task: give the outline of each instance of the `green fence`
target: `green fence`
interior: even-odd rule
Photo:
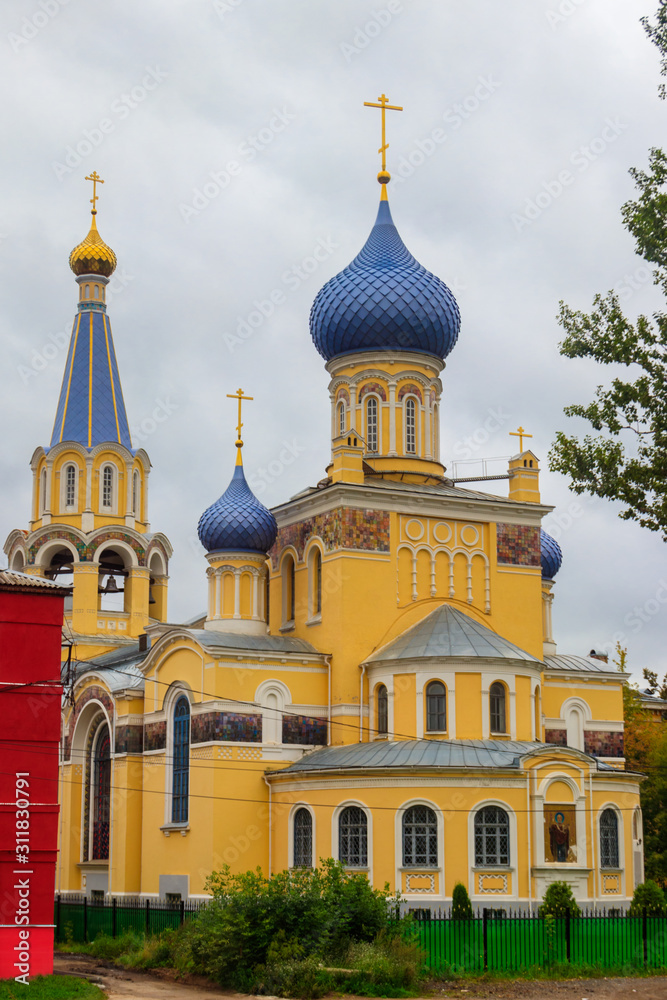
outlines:
[[[88,942],[103,934],[115,937],[127,931],[150,934],[157,934],[164,930],[178,927],[184,921],[199,911],[205,903],[181,901],[171,903],[153,899],[135,899],[115,898],[98,902],[84,897],[56,897],[54,910],[55,940],[60,943],[69,940],[76,942]]]
[[[422,913],[409,932],[415,936],[425,954],[428,967],[435,973],[445,973],[453,969],[475,972],[486,970],[516,972],[536,966],[546,967],[561,963],[579,966],[593,966],[610,969],[667,968],[667,918],[659,917],[612,915],[604,913],[585,913],[575,918],[544,919],[530,915],[512,916],[489,909],[482,916],[467,920],[454,920],[448,915]]]

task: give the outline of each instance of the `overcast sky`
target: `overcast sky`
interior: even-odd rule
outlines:
[[[225,488],[233,470],[235,407],[224,395],[241,387],[256,400],[244,412],[245,471],[262,502],[275,505],[323,477],[330,446],[328,375],[310,340],[307,315],[318,288],[358,253],[377,214],[379,114],[362,106],[383,92],[405,112],[388,114],[390,201],[395,222],[413,255],[454,289],[462,314],[461,336],[443,374],[442,459],[461,476],[481,467],[451,463],[507,456],[516,448],[507,433],[523,423],[542,462],[542,499],[556,508],[546,524],[565,551],[553,608],[559,651],[583,654],[622,639],[632,668],[667,669],[664,652],[667,588],[664,542],[656,535],[618,518],[615,505],[574,497],[562,476],[548,472],[546,458],[557,429],[585,429],[561,413],[567,403],[587,400],[610,372],[559,356],[558,301],[587,309],[595,292],[620,287],[629,315],[653,310],[660,302],[618,212],[634,190],[628,167],[646,165],[648,147],[662,143],[667,106],[658,100],[659,58],[638,20],[655,12],[656,0],[115,0],[113,4],[80,0],[11,0],[0,7],[2,153],[0,194],[1,536],[28,523],[31,489],[29,461],[35,446],[49,442],[77,294],[67,255],[88,231],[91,170],[104,177],[98,216],[99,231],[119,256],[109,309],[134,444],[148,449],[153,465],[149,494],[151,525],[171,538],[170,620],[182,620],[205,608],[206,563],[195,533],[199,515]]]

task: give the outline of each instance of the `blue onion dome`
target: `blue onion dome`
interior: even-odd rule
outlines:
[[[561,567],[563,558],[561,549],[555,539],[541,528],[541,555],[542,577],[544,579],[550,580],[555,577]]]
[[[198,533],[200,540],[208,552],[223,550],[268,553],[276,538],[277,532],[277,524],[273,515],[254,495],[250,489],[245,478],[242,464],[238,463],[231,481],[224,494],[202,514],[198,524]]]
[[[362,250],[346,268],[327,282],[318,293],[311,310],[310,321],[311,335],[319,353],[327,360],[349,352],[372,351],[396,351],[425,352],[444,359],[452,350],[458,338],[460,326],[460,313],[454,296],[445,283],[424,268],[407,250],[393,222],[388,202],[382,199],[374,226]]]

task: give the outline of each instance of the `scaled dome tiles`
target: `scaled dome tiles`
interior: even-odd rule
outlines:
[[[93,274],[110,277],[117,265],[117,259],[113,250],[102,240],[97,229],[94,215],[93,214],[91,228],[85,239],[76,247],[72,251],[69,258],[70,267],[76,275]]]
[[[313,304],[310,317],[311,335],[319,353],[327,360],[349,352],[370,351],[415,351],[429,353],[443,359],[451,352],[458,338],[460,326],[460,314],[455,298],[445,283],[424,268],[407,250],[393,222],[387,201],[381,201],[377,219],[363,249],[347,267],[323,286]]]
[[[204,512],[199,520],[198,531],[199,538],[208,552],[224,550],[229,551],[245,551],[266,554],[275,541],[277,530],[277,523],[272,513],[260,503],[249,488],[245,478],[242,465],[235,466],[234,474],[228,487],[221,497]]]
[[[556,540],[541,528],[541,559],[542,575],[543,579],[552,580],[561,568],[563,558],[561,549]]]

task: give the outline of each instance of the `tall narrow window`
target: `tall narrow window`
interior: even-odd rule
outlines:
[[[435,812],[428,807],[419,805],[412,807],[405,812],[403,819],[403,867],[418,866],[436,866],[438,853],[437,846],[437,824]]]
[[[346,420],[345,403],[341,401],[338,405],[338,434],[342,436],[345,434],[346,428]]]
[[[367,451],[375,454],[378,450],[378,405],[376,397],[369,397],[366,404],[366,441]]]
[[[172,822],[177,823],[188,822],[189,770],[190,715],[190,706],[187,697],[181,696],[176,703],[173,722],[173,771],[172,794]]]
[[[474,829],[475,845],[475,865],[480,866],[504,866],[509,865],[509,816],[501,807],[487,806],[476,813]]]
[[[132,499],[132,508],[135,518],[140,519],[141,514],[140,509],[140,479],[138,470],[135,470],[133,474]]]
[[[47,474],[46,469],[43,469],[41,473],[40,482],[40,501],[39,505],[41,514],[45,512],[47,508]]]
[[[114,471],[112,465],[104,465],[102,472],[102,507],[109,509],[113,508],[113,499]]]
[[[108,727],[106,723],[100,730],[95,742],[95,746],[92,773],[93,786],[92,837],[92,860],[107,860],[109,856],[110,787],[111,777],[110,736]]]
[[[428,732],[446,731],[447,727],[446,706],[446,689],[444,683],[437,681],[433,681],[427,686],[426,693],[427,727]]]
[[[289,578],[289,621],[295,621],[295,561],[292,559],[288,568]]]
[[[602,813],[600,819],[600,863],[602,868],[619,868],[619,850],[618,821],[616,813],[613,809],[605,809]]]
[[[313,570],[313,613],[316,615],[321,615],[322,607],[322,560],[321,553],[318,548],[314,555],[312,564]]]
[[[72,508],[75,506],[76,492],[76,466],[72,464],[68,464],[65,469],[65,504],[66,508]]]
[[[414,399],[410,398],[406,400],[405,409],[405,431],[406,453],[412,454],[416,453],[416,405]]]
[[[312,817],[310,812],[304,808],[299,808],[295,814],[294,819],[293,833],[294,839],[294,867],[312,867]]]
[[[355,806],[346,807],[341,813],[339,820],[339,860],[348,867],[366,867],[368,862],[368,855],[367,844],[368,840],[367,829],[367,818],[363,809]]]
[[[502,734],[506,733],[506,693],[504,685],[499,682],[495,682],[490,686],[489,693],[490,715],[490,728],[492,733]]]
[[[386,735],[388,732],[388,695],[386,686],[384,684],[379,686],[377,693],[377,731],[379,735]]]

